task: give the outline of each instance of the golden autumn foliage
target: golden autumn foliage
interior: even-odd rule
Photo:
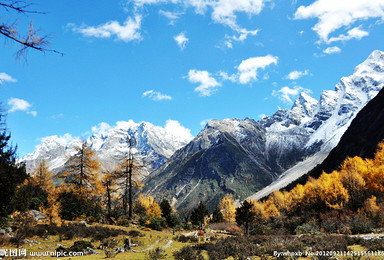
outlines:
[[[349,195],[347,190],[344,187],[341,181],[341,175],[337,172],[331,174],[323,173],[317,181],[319,192],[318,196],[320,197],[320,201],[325,203],[326,207],[333,209],[341,209],[345,206],[349,199]]]
[[[135,203],[135,211],[140,215],[150,217],[150,218],[155,217],[161,217],[161,209],[158,203],[154,201],[153,197],[150,195],[144,196],[146,195],[140,194],[139,195]]]
[[[252,210],[255,214],[255,217],[256,221],[263,221],[267,219],[267,217],[264,208],[264,203],[254,200],[250,201],[249,202],[253,205]]]
[[[366,200],[363,206],[364,210],[368,217],[374,218],[378,215],[380,211],[380,207],[377,205],[376,198],[375,196],[372,196]]]
[[[57,200],[58,196],[58,190],[55,186],[53,180],[53,173],[49,171],[48,167],[45,160],[42,160],[33,174],[31,178],[32,184],[42,189],[47,195],[47,201],[46,205],[40,207],[39,210],[48,217],[50,223],[59,223],[61,220],[59,216],[60,204]]]
[[[148,217],[150,218],[154,218],[154,217],[158,218],[161,217],[161,209],[158,203],[154,201],[153,203],[152,201],[152,203],[148,209],[147,214]]]
[[[377,217],[382,210],[377,203],[377,198],[380,197],[380,201],[384,201],[384,142],[378,145],[378,149],[373,159],[363,159],[359,157],[347,158],[340,167],[340,169],[331,173],[323,173],[318,179],[310,178],[304,186],[300,184],[288,192],[274,191],[264,203],[253,201],[255,211],[265,219],[276,217],[282,213],[295,214],[299,214],[309,211],[314,211],[320,213],[324,211],[341,210],[347,209],[353,212],[358,212],[372,218]]]
[[[94,151],[90,149],[87,143],[83,140],[80,146],[75,147],[76,153],[69,158],[67,165],[61,177],[64,178],[64,182],[69,186],[67,187],[71,189],[81,197],[86,197],[90,194],[95,195],[100,194],[102,185],[101,185],[98,172],[100,165],[98,161],[94,159]]]
[[[228,223],[235,222],[235,217],[236,209],[232,194],[226,194],[224,198],[221,201],[219,206],[221,211],[223,215],[224,220]]]

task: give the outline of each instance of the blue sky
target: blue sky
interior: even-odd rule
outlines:
[[[341,77],[350,75],[355,67],[365,59],[375,49],[384,50],[384,0],[291,0],[154,0],[106,1],[40,0],[31,8],[48,13],[22,16],[7,12],[6,21],[18,20],[19,30],[23,31],[29,20],[33,20],[35,28],[41,28],[41,33],[51,35],[50,47],[64,53],[64,56],[48,52],[44,54],[32,50],[28,52],[27,63],[14,59],[18,46],[9,42],[0,48],[0,99],[4,110],[8,111],[7,124],[21,157],[34,150],[42,137],[69,133],[73,136],[88,136],[93,128],[103,122],[113,126],[118,121],[147,121],[163,127],[169,119],[176,120],[195,135],[203,128],[204,122],[210,119],[239,118],[251,117],[257,120],[263,115],[271,115],[279,108],[290,108],[299,91],[303,91],[318,99],[322,90],[332,89]]]

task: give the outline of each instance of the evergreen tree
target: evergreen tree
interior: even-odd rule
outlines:
[[[167,199],[163,199],[160,204],[161,211],[162,213],[162,217],[167,218],[172,214],[172,208],[168,200]]]
[[[204,220],[205,218],[209,213],[205,205],[202,201],[200,201],[198,206],[192,211],[191,215],[191,219],[192,223],[199,226],[199,228],[202,228],[204,223]]]
[[[242,205],[238,208],[236,210],[236,221],[238,225],[241,225],[245,227],[245,233],[248,234],[249,232],[249,227],[251,223],[255,220],[256,214],[253,209],[253,205],[252,203],[245,200]]]
[[[12,213],[14,209],[14,206],[11,202],[17,190],[18,185],[22,184],[27,177],[25,166],[16,162],[16,149],[9,144],[10,136],[7,132],[5,125],[5,118],[4,114],[0,110],[0,226],[3,224],[8,215]]]
[[[212,222],[215,223],[220,223],[224,222],[224,217],[219,207],[216,207],[216,208],[212,215]]]

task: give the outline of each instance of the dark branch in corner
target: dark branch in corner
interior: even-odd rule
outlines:
[[[65,54],[49,48],[49,42],[48,35],[40,36],[38,31],[34,29],[32,22],[31,22],[27,33],[24,37],[20,36],[16,28],[15,24],[0,24],[0,34],[4,36],[5,38],[13,41],[21,45],[21,48],[17,51],[16,55],[17,59],[24,57],[24,59],[29,48],[34,49],[43,52],[51,52],[63,55]],[[46,14],[43,12],[26,10],[32,4],[28,4],[24,1],[12,1],[6,0],[1,2],[0,1],[0,5],[8,11],[15,11],[19,13],[25,14],[29,13],[40,14]]]

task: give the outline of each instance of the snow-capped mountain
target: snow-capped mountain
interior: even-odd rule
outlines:
[[[301,93],[291,109],[278,110],[274,115],[264,118],[257,122],[251,119],[227,119],[220,121],[216,120],[210,121],[197,137],[182,149],[176,152],[167,163],[154,172],[146,182],[146,192],[158,197],[166,196],[173,201],[178,209],[189,209],[197,204],[201,200],[212,207],[216,206],[219,199],[226,193],[233,193],[238,199],[243,199],[272,183],[274,184],[262,191],[263,195],[281,187],[304,174],[323,160],[331,150],[335,147],[355,116],[381,89],[384,85],[384,53],[380,51],[374,51],[363,63],[356,67],[352,75],[348,77],[343,77],[333,90],[327,90],[322,93],[319,100],[315,100],[305,93]]]
[[[133,152],[141,157],[145,157],[145,163],[150,171],[157,168],[167,160],[176,150],[181,148],[193,138],[189,130],[183,127],[176,121],[168,120],[165,127],[159,127],[147,122],[136,123],[131,120],[129,121],[120,121],[116,123],[116,126],[112,127],[105,123],[101,123],[96,127],[92,128],[93,133],[86,141],[94,151],[104,168],[112,167],[116,162],[116,158],[123,153],[128,150],[128,140],[131,138],[134,142],[134,147]],[[56,135],[42,138],[42,143],[36,147],[35,151],[25,156],[22,160],[26,165],[28,171],[33,171],[42,159],[46,160],[50,169],[56,173],[60,171],[68,159],[74,152],[74,147],[80,145],[81,138],[74,138],[69,134],[62,136]]]

